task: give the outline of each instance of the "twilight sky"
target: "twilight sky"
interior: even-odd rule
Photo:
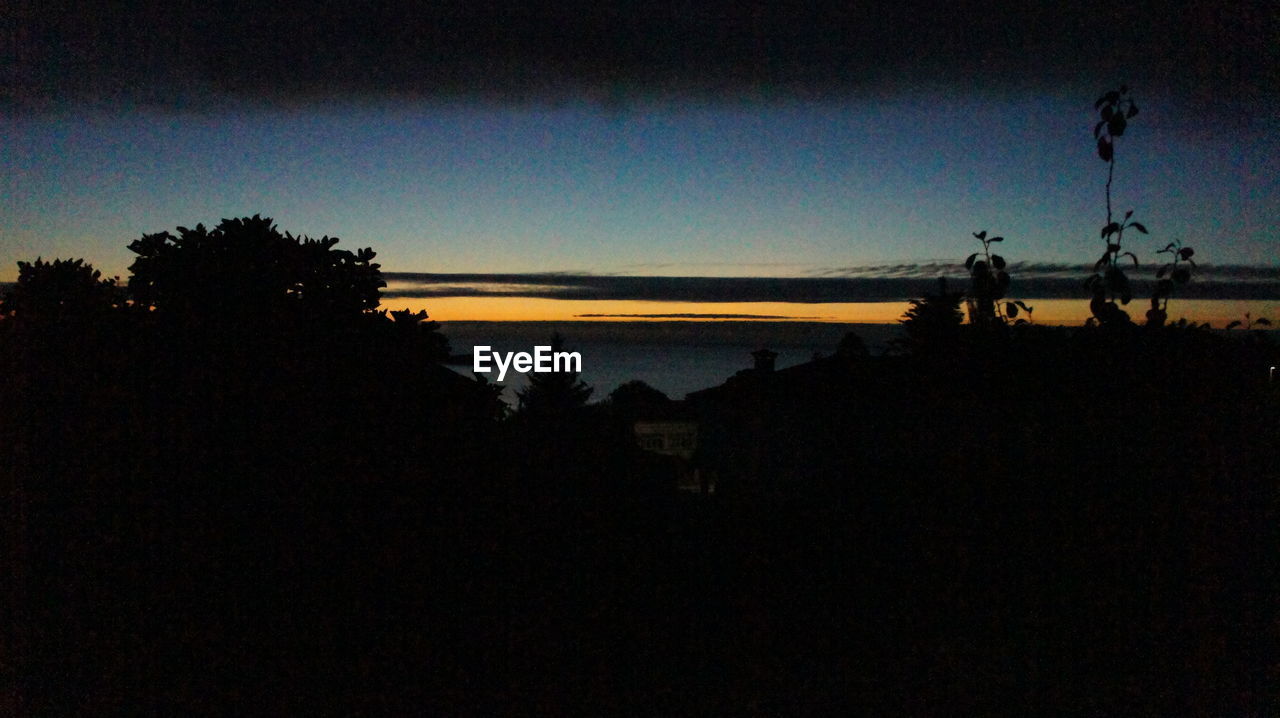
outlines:
[[[0,229],[10,276],[14,260],[38,255],[83,255],[109,273],[123,272],[131,258],[124,245],[141,234],[255,213],[273,216],[283,229],[375,247],[388,270],[444,272],[573,271],[646,274],[799,276],[811,270],[891,262],[961,259],[974,249],[970,231],[989,229],[1004,235],[1009,259],[1085,262],[1098,253],[1106,166],[1092,154],[1090,92],[961,93],[955,89],[900,90],[890,95],[831,103],[635,107],[608,112],[584,104],[481,107],[418,103],[382,106],[328,105],[301,111],[264,110],[198,113],[60,114],[10,120],[3,152],[8,177]],[[1120,144],[1115,189],[1118,207],[1135,208],[1153,234],[1137,245],[1143,257],[1176,237],[1198,248],[1206,262],[1273,265],[1280,210],[1280,136],[1275,117],[1261,117],[1227,134],[1206,132],[1170,102],[1147,100],[1138,92],[1142,112]]]
[[[1179,13],[1127,5],[1101,18],[1057,9],[965,12],[953,3],[870,5],[832,21],[825,7],[803,15],[725,5],[717,14],[677,3],[643,15],[613,7],[582,20],[569,11],[510,13],[497,6],[428,14],[387,5],[377,17],[298,12],[246,20],[185,6],[144,11],[129,22],[24,8],[9,90],[1,98],[0,282],[14,279],[19,258],[83,256],[109,274],[124,274],[131,259],[125,245],[142,234],[259,212],[293,233],[340,236],[344,246],[373,246],[386,271],[445,273],[562,272],[686,276],[838,276],[869,264],[959,262],[978,246],[969,233],[983,228],[1005,236],[1004,254],[1013,261],[1088,264],[1099,254],[1106,168],[1092,148],[1093,100],[1103,89],[1128,81],[1141,111],[1119,143],[1114,199],[1152,230],[1130,245],[1145,263],[1170,240],[1181,239],[1211,264],[1276,266],[1280,220],[1280,117],[1275,94],[1274,7],[1246,3],[1227,15],[1190,3]]]

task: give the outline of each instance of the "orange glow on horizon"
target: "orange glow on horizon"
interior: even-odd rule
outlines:
[[[779,321],[803,321],[852,323],[897,324],[909,306],[908,302],[808,303],[766,302],[709,303],[625,300],[569,300],[520,297],[486,296],[395,299],[382,302],[383,309],[427,310],[432,320],[443,321],[712,321],[716,320]],[[1170,303],[1170,318],[1174,321],[1184,317],[1197,323],[1208,322],[1215,328],[1223,328],[1229,322],[1243,319],[1247,311],[1255,318],[1266,317],[1274,322],[1280,321],[1280,302],[1237,300],[1175,300]],[[1081,299],[1025,300],[1034,309],[1033,316],[1036,323],[1051,325],[1080,325],[1089,317],[1088,302]],[[1135,300],[1126,309],[1135,322],[1144,323],[1148,302]]]

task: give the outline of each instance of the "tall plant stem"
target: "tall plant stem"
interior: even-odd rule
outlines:
[[[1109,163],[1108,178],[1106,184],[1106,208],[1107,214],[1106,225],[1110,225],[1112,222],[1111,189],[1115,162],[1114,157],[1114,144],[1112,157]]]

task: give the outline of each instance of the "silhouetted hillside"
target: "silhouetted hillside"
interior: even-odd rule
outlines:
[[[1222,335],[1186,327],[951,327],[880,357],[846,337],[827,357],[779,369],[760,351],[759,363],[673,407],[661,394],[637,386],[587,405],[575,377],[558,385],[571,397],[506,418],[491,389],[443,368],[441,331],[420,315],[389,316],[341,301],[297,302],[286,292],[242,304],[233,318],[95,299],[24,317],[34,304],[8,300],[0,329],[0,422],[9,580],[6,685],[18,713],[303,713],[585,714],[1078,713],[1113,715],[1260,715],[1277,705],[1275,597],[1277,384],[1267,381],[1277,348],[1261,334]],[[641,448],[636,426],[643,419],[697,427],[693,450],[662,453]],[[714,479],[714,494],[676,491],[691,471]],[[100,287],[83,266],[62,265],[80,287]]]

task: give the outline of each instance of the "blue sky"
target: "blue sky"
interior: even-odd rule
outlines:
[[[764,102],[638,100],[630,103],[343,100],[296,108],[242,103],[201,111],[92,109],[7,116],[0,157],[6,170],[0,216],[0,281],[16,277],[15,261],[37,256],[84,257],[110,274],[124,274],[131,259],[125,245],[142,234],[259,212],[293,233],[340,236],[346,246],[373,246],[387,271],[512,273],[556,271],[699,276],[802,276],[822,269],[897,262],[960,261],[977,247],[969,233],[983,228],[1006,236],[1005,256],[1022,261],[1088,263],[1099,253],[1106,165],[1095,156],[1091,136],[1095,88],[1059,86],[1055,89],[899,88],[862,92],[836,100]],[[1151,231],[1132,246],[1145,261],[1175,237],[1193,246],[1207,263],[1276,265],[1280,218],[1280,129],[1275,108],[1264,104],[1206,114],[1204,102],[1146,95],[1134,88],[1141,112],[1120,142],[1114,191],[1117,209],[1133,208]]]

